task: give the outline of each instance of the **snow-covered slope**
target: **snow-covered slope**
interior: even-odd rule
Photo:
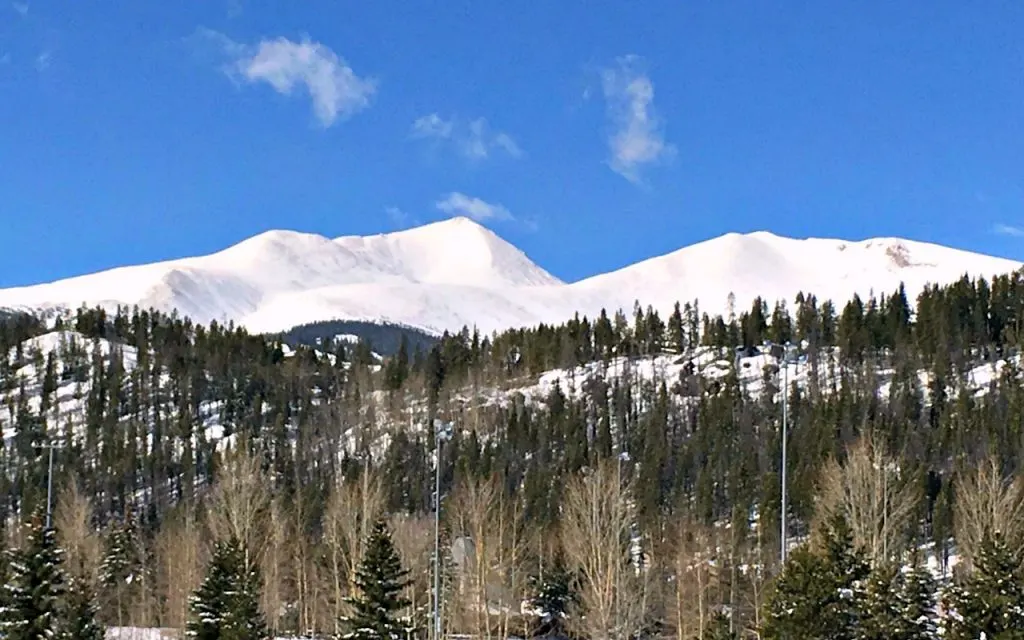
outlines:
[[[305,322],[333,319],[388,321],[438,331],[475,325],[486,332],[514,326],[563,321],[576,312],[593,316],[601,310],[631,309],[635,300],[667,312],[676,301],[699,300],[703,311],[725,313],[730,292],[739,311],[747,308],[754,297],[791,300],[801,289],[842,304],[855,293],[891,292],[903,281],[911,298],[927,283],[947,283],[967,274],[987,277],[1021,268],[1021,263],[918,242],[889,238],[852,242],[827,239],[788,239],[765,232],[726,235],[573,284],[564,283],[534,264],[527,256],[489,230],[466,218],[456,218],[396,233],[329,239],[318,235],[271,230],[212,255],[117,269],[36,286],[0,290],[0,307],[43,309],[88,305],[136,305],[177,311],[200,322],[233,320],[255,331],[280,331]]]
[[[878,238],[855,242],[832,239],[791,239],[761,231],[747,234],[731,233],[626,267],[620,270],[586,279],[573,285],[575,292],[603,299],[610,308],[631,308],[635,299],[663,310],[670,308],[676,300],[685,301],[699,300],[702,310],[719,314],[727,309],[729,294],[734,294],[737,313],[747,310],[755,297],[760,296],[770,304],[777,300],[792,301],[798,291],[813,293],[821,300],[831,299],[840,306],[857,294],[865,298],[873,292],[877,295],[894,292],[902,281],[912,302],[927,283],[945,284],[955,281],[964,275],[989,277],[1018,270],[1022,263],[926,243],[894,238]]]

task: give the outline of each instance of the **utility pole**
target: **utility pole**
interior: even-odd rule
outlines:
[[[51,528],[52,520],[52,487],[53,471],[54,449],[61,447],[51,442],[41,446],[48,449],[48,464],[47,489],[46,529]]]
[[[781,527],[781,559],[783,566],[786,562],[787,550],[787,448],[788,426],[788,374],[789,352],[789,344],[787,341],[783,357],[783,387],[782,392],[783,414],[782,437],[781,486],[781,511],[780,515]]]
[[[435,477],[434,500],[435,511],[434,528],[434,574],[433,597],[433,626],[434,640],[441,640],[440,581],[440,530],[439,526],[440,500],[440,475],[441,447],[442,441],[449,439],[452,433],[452,423],[443,423],[435,418],[434,422],[435,440]]]
[[[787,341],[784,346],[782,361],[783,373],[782,404],[783,411],[782,430],[781,488],[781,511],[780,515],[781,541],[781,562],[786,563],[788,547],[787,527],[788,505],[787,453],[788,441],[788,395],[789,391],[788,368],[791,363],[798,364],[800,359],[792,356],[792,344]]]

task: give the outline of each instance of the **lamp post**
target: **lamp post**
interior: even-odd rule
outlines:
[[[782,563],[785,564],[787,556],[787,541],[788,487],[787,473],[788,417],[788,395],[789,391],[788,374],[788,367],[790,363],[796,364],[799,360],[793,356],[791,343],[787,341],[784,346],[782,358],[783,383],[782,390],[782,407],[783,411],[782,430],[781,477],[781,510],[780,514],[781,558]]]
[[[41,445],[41,448],[48,449],[48,463],[47,486],[46,528],[49,529],[52,523],[52,489],[53,469],[54,449],[61,448],[60,446],[51,442]]]
[[[435,544],[434,555],[433,620],[434,640],[441,640],[440,586],[440,530],[439,526],[440,500],[440,476],[441,446],[442,442],[450,439],[452,435],[452,424],[435,419],[434,423],[435,439],[435,477],[434,500],[435,511],[434,528],[434,540]]]

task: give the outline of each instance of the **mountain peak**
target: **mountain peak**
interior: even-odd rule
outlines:
[[[453,284],[492,287],[558,285],[563,283],[536,265],[519,249],[476,221],[461,216],[430,223],[400,231],[372,236],[349,236],[337,238],[334,242],[353,251],[370,252],[378,256],[399,256],[406,275],[420,282],[440,284]]]
[[[477,221],[461,215],[397,232],[329,239],[318,234],[271,229],[211,255],[114,269],[42,285],[0,290],[0,307],[46,310],[64,307],[135,305],[179,312],[198,322],[229,319],[254,331],[281,331],[299,324],[323,320],[388,321],[440,332],[474,325],[485,332],[519,326],[563,322],[575,313],[593,316],[602,310],[631,309],[635,301],[668,314],[676,301],[699,301],[701,310],[713,314],[744,310],[756,296],[766,301],[791,300],[800,290],[842,304],[853,296],[892,291],[903,282],[912,300],[926,284],[945,284],[967,274],[987,277],[1021,268],[1018,262],[897,238],[879,238],[856,241],[818,238],[792,239],[764,230],[745,233],[729,233],[608,273],[567,285],[532,262],[523,252]]]

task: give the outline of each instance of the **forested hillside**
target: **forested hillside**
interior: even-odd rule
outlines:
[[[772,580],[779,573],[782,394],[787,394],[789,505],[787,520],[793,545],[809,537],[822,554],[796,553],[790,564],[810,570],[855,548],[864,554],[864,576],[923,547],[942,576],[952,550],[972,562],[984,536],[962,544],[968,514],[961,480],[995,460],[994,487],[1024,501],[1001,478],[1020,477],[1024,458],[1024,397],[1020,357],[1024,316],[1024,274],[929,288],[912,304],[901,289],[869,300],[827,301],[805,292],[792,301],[760,301],[725,317],[707,317],[696,303],[683,303],[667,318],[646,307],[486,336],[469,329],[419,350],[401,338],[396,353],[380,361],[365,343],[319,341],[319,349],[149,311],[84,309],[59,320],[14,316],[0,319],[1,510],[8,544],[22,540],[20,524],[46,504],[48,448],[53,444],[59,522],[78,521],[70,548],[99,593],[101,619],[108,625],[182,628],[188,616],[185,597],[198,587],[212,541],[228,530],[258,556],[264,582],[261,605],[274,632],[336,632],[368,529],[380,514],[390,516],[398,548],[415,581],[407,588],[416,628],[424,629],[429,592],[434,463],[439,459],[445,540],[472,540],[472,554],[452,545],[445,582],[447,631],[458,634],[532,633],[541,622],[518,605],[536,596],[539,614],[566,605],[570,631],[594,639],[661,633],[689,637],[759,629],[773,638],[793,632],[777,599],[801,590]],[[597,575],[579,541],[599,538],[615,549],[611,574]],[[878,497],[864,511],[850,478],[865,480]],[[599,581],[611,579],[624,602],[602,600]],[[600,510],[605,531],[588,530],[584,510]],[[435,450],[435,427],[451,423],[452,437]],[[794,361],[781,370],[784,343],[793,344]],[[556,596],[560,580],[576,599]]]

